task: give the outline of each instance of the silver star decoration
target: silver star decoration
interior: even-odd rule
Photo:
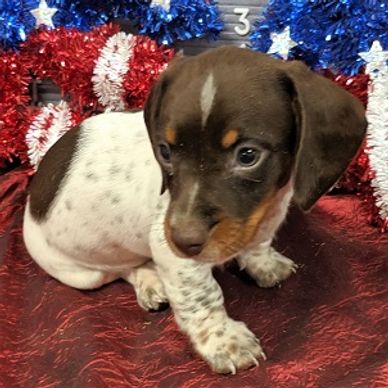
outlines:
[[[170,0],[152,0],[151,2],[151,6],[160,6],[166,10],[168,13],[170,9]]]
[[[30,12],[34,17],[36,21],[36,27],[37,29],[40,25],[44,25],[51,28],[55,28],[53,23],[52,18],[57,11],[59,9],[55,8],[49,8],[47,2],[46,4],[46,0],[40,0],[38,8],[36,8],[30,11]]]
[[[293,41],[290,35],[290,27],[288,26],[280,33],[270,33],[272,44],[267,53],[270,54],[276,54],[280,55],[284,59],[288,59],[289,50],[297,45],[297,43]]]
[[[372,43],[370,50],[366,52],[360,52],[358,55],[367,63],[366,68],[366,72],[369,74],[373,72],[380,71],[386,67],[386,63],[388,59],[388,51],[384,51],[379,41],[377,40]]]

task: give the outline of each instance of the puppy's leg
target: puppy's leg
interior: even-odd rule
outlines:
[[[144,309],[148,311],[153,310],[161,310],[168,302],[163,285],[155,268],[154,262],[150,260],[141,266],[131,269],[129,273],[122,277],[133,285],[137,298],[138,304]]]
[[[210,365],[213,370],[219,373],[234,373],[240,369],[245,369],[258,364],[257,358],[265,356],[254,334],[241,322],[235,321],[228,317],[224,307],[223,295],[220,287],[212,275],[212,267],[207,264],[198,263],[193,260],[175,257],[171,252],[167,255],[159,251],[154,257],[169,300],[174,312],[176,320],[181,329],[187,333],[196,350]]]
[[[272,287],[289,277],[292,273],[296,272],[297,266],[293,261],[276,251],[271,245],[274,236],[276,232],[286,216],[293,191],[291,181],[277,193],[278,198],[277,205],[272,208],[258,231],[258,244],[240,256],[237,260],[241,269],[245,269],[248,274],[255,280],[260,287]]]
[[[117,274],[105,272],[97,270],[91,270],[83,268],[75,265],[66,269],[62,267],[59,271],[55,270],[47,270],[44,268],[51,276],[55,278],[62,283],[67,285],[71,287],[83,290],[87,290],[96,289],[115,280],[119,278]]]
[[[241,255],[237,260],[241,269],[245,269],[248,274],[255,280],[260,287],[272,287],[274,286],[283,280],[287,279],[291,274],[296,272],[297,266],[293,261],[276,251],[271,245],[271,241],[267,241],[259,244],[254,248]]]
[[[77,258],[73,257],[69,254],[49,243],[41,226],[32,219],[27,210],[24,219],[24,223],[23,234],[25,243],[28,251],[38,265],[54,278],[67,285],[74,288],[88,290],[98,288],[119,278],[118,274],[97,269],[88,268],[78,263]]]

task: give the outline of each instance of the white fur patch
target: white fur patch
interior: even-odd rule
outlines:
[[[181,215],[176,212],[173,213],[170,221],[172,225],[177,225],[181,222],[182,218],[189,214],[193,213],[193,209],[197,199],[200,186],[198,181],[195,181],[190,188],[190,193],[186,201],[186,206],[181,210],[183,210]]]
[[[216,87],[214,81],[214,77],[212,73],[210,73],[202,87],[200,99],[200,103],[202,115],[202,127],[204,127],[210,114],[216,92]]]
[[[198,195],[199,189],[199,183],[197,182],[195,182],[191,190],[190,195],[187,202],[187,213],[191,213],[193,210],[193,206],[194,208],[195,201]]]

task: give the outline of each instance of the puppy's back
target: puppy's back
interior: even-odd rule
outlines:
[[[114,155],[116,159],[120,159],[120,153],[130,152],[133,145],[140,141],[147,139],[142,112],[136,113],[106,113],[91,117],[72,129],[63,136],[51,147],[43,158],[29,188],[30,196],[29,200],[31,216],[38,221],[45,219],[61,187],[72,170],[72,175],[79,174],[83,169],[85,183],[96,181],[96,172],[105,168],[109,162],[109,158]],[[112,167],[109,172],[114,172]]]

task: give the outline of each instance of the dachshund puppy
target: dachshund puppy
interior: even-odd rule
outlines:
[[[366,123],[363,107],[356,99],[330,81],[312,72],[301,62],[283,62],[247,49],[223,47],[199,55],[175,60],[161,76],[153,88],[143,113],[106,113],[88,119],[62,137],[45,155],[31,184],[24,222],[24,239],[29,252],[36,262],[51,275],[67,285],[81,289],[93,289],[121,277],[133,284],[140,306],[148,310],[157,309],[168,301],[172,307],[179,327],[188,335],[196,350],[216,372],[229,373],[255,365],[264,354],[256,337],[244,324],[228,317],[220,287],[212,276],[212,268],[235,258],[260,287],[272,287],[295,272],[296,265],[271,247],[272,239],[285,217],[291,200],[306,211],[335,184],[359,149],[365,133]]]

